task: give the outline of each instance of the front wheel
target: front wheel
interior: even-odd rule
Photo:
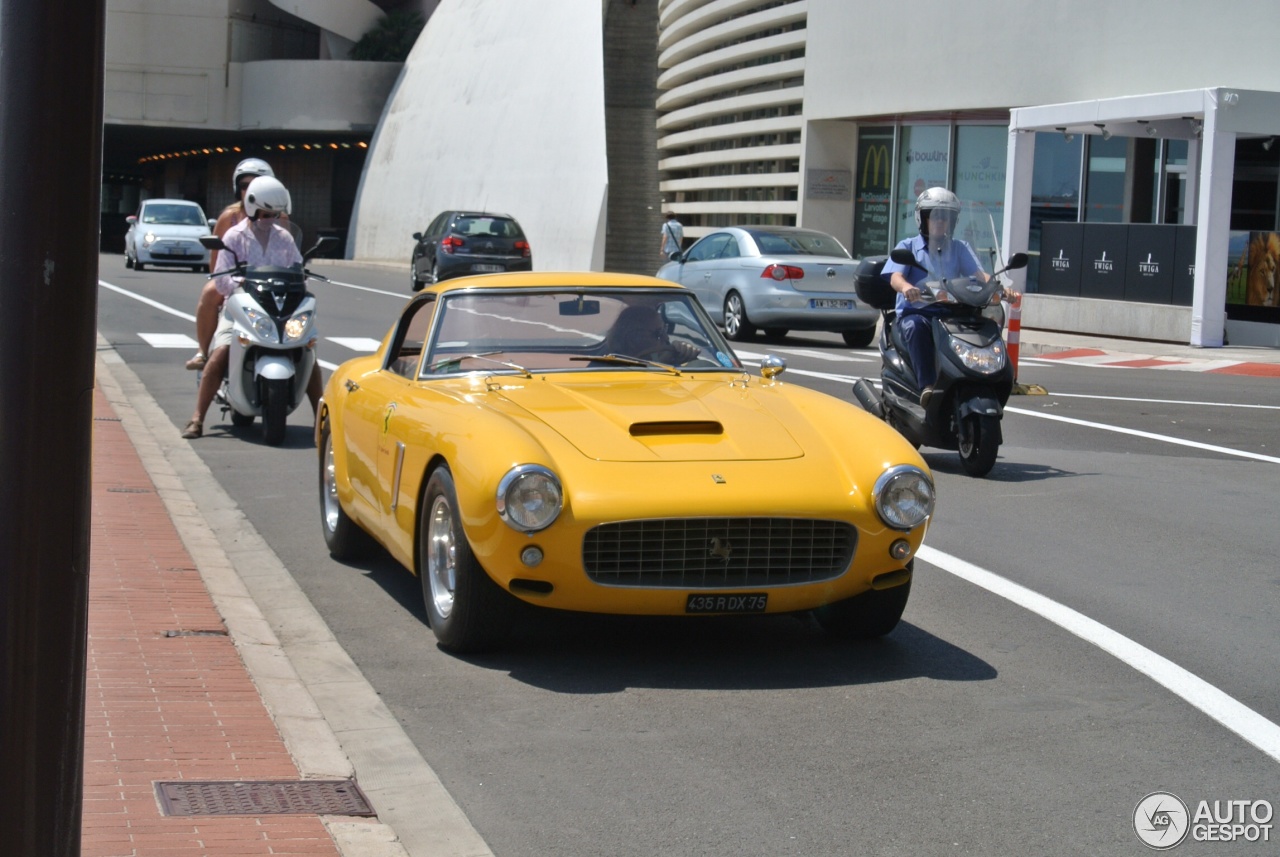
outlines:
[[[816,609],[814,615],[823,629],[835,636],[845,639],[869,639],[886,635],[894,629],[899,622],[908,600],[911,584],[910,578],[906,583],[887,589],[879,590],[871,589],[859,595]],[[909,571],[913,566],[913,561],[907,565]]]
[[[136,259],[135,260],[133,267],[134,270],[139,272],[145,270],[145,266],[140,260]]]
[[[418,566],[429,623],[441,647],[459,653],[493,650],[503,642],[514,617],[515,599],[500,588],[481,567],[472,550],[460,521],[454,482],[448,467],[440,466],[429,478],[421,510]]]
[[[842,332],[842,337],[846,345],[852,348],[863,348],[867,347],[874,341],[876,333],[876,328],[874,325],[868,328],[845,331]]]
[[[959,428],[959,450],[962,466],[969,475],[976,477],[984,476],[993,468],[998,454],[999,422],[997,417],[981,414],[971,414],[963,419]]]
[[[416,259],[411,262],[410,274],[411,280],[411,289],[414,293],[420,291],[425,285],[423,281],[418,278],[416,270]]]
[[[287,379],[267,379],[262,382],[262,394],[261,398],[262,410],[263,437],[266,445],[280,445],[284,440],[289,409],[289,383]]]
[[[756,328],[748,320],[742,298],[737,292],[730,292],[725,299],[724,308],[724,326],[727,338],[733,341],[743,341],[751,339],[756,334]]]
[[[434,284],[438,284],[440,281],[439,267],[438,262],[433,262],[428,283]]]
[[[126,253],[125,256],[125,265],[126,269],[134,269],[134,262],[133,257]]]

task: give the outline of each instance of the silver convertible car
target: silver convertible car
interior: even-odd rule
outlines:
[[[748,340],[760,329],[770,338],[783,338],[789,330],[831,331],[841,333],[847,345],[860,348],[870,345],[875,335],[879,312],[859,300],[854,292],[857,264],[836,238],[814,230],[775,226],[744,226],[721,228],[701,238],[686,251],[677,254],[655,274],[660,278],[679,283],[692,290],[731,340]]]

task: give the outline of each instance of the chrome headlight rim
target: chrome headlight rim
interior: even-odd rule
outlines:
[[[563,507],[564,493],[559,477],[548,467],[536,464],[522,464],[511,468],[499,482],[496,494],[496,506],[500,517],[510,528],[523,533],[539,532],[552,525],[558,517]],[[545,509],[541,510],[532,518],[527,516],[528,508],[521,500],[521,491],[535,488],[549,493],[552,499]]]
[[[975,346],[957,339],[951,339],[951,350],[963,365],[970,370],[986,374],[992,374],[998,372],[1004,368],[1007,360],[1005,347],[1000,340],[994,341],[991,345],[984,347]]]
[[[892,529],[905,532],[915,529],[929,520],[934,508],[936,493],[932,481],[924,471],[913,465],[897,465],[886,470],[877,480],[873,489],[874,504],[878,515],[883,522]],[[893,502],[897,491],[914,485],[917,509],[912,510],[910,506],[902,507]]]

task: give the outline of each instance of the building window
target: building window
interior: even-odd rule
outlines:
[[[895,242],[917,234],[914,205],[918,196],[930,187],[948,187],[950,177],[950,157],[951,125],[903,125],[901,131],[901,138],[897,159],[897,223],[895,233]]]

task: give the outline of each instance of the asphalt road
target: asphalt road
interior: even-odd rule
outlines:
[[[789,617],[694,622],[540,615],[503,654],[459,659],[435,648],[416,578],[384,556],[353,566],[330,560],[320,535],[309,408],[293,415],[285,446],[272,449],[213,414],[194,447],[294,576],[496,855],[521,855],[1146,854],[1132,827],[1135,805],[1151,791],[1172,791],[1194,811],[1198,801],[1261,800],[1280,805],[1280,762],[1274,737],[1280,718],[1280,548],[1275,512],[1280,484],[1280,385],[1273,379],[1138,369],[1102,370],[1024,361],[1020,378],[1048,387],[1050,396],[1014,398],[1004,422],[1005,445],[989,479],[967,478],[954,453],[924,450],[938,483],[938,505],[903,622],[888,638],[863,645],[831,641],[814,624]],[[190,316],[202,278],[188,273],[126,271],[119,256],[102,256],[98,325],[178,428],[191,414],[195,376],[181,367],[193,349],[154,335],[192,335]],[[383,336],[409,293],[407,271],[319,263],[316,269],[347,285],[317,283],[323,360],[335,365]],[[786,379],[850,400],[849,378],[879,375],[874,351],[849,351],[836,336],[813,334],[742,347],[745,360],[771,351],[788,359]],[[1198,854],[1275,854],[1273,843],[1186,842],[1179,850]]]

